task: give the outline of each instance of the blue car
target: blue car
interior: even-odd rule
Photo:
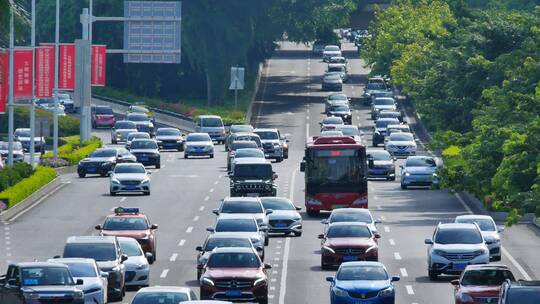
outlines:
[[[401,280],[399,276],[389,277],[385,267],[381,262],[344,262],[339,268],[335,277],[327,277],[326,280],[331,283],[330,290],[330,304],[395,304],[395,292],[393,282]]]
[[[410,186],[430,186],[439,182],[439,178],[436,172],[438,168],[437,162],[434,157],[428,156],[409,156],[406,160],[404,165],[400,165],[401,171],[401,188],[406,189]]]

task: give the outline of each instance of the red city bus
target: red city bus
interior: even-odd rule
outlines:
[[[350,137],[318,137],[307,143],[304,158],[301,164],[301,171],[305,173],[305,202],[307,214],[311,216],[316,215],[322,210],[331,210],[339,208],[368,208],[368,202],[366,147]]]

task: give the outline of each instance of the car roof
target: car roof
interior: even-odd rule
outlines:
[[[456,221],[458,219],[486,219],[493,220],[493,218],[491,216],[487,215],[474,214],[472,215],[460,215],[456,217]]]
[[[504,270],[510,270],[508,266],[500,264],[475,264],[471,265],[466,266],[466,270],[482,270],[486,269],[491,270],[497,269]]]
[[[132,143],[135,142],[148,141],[155,142],[155,140],[151,138],[134,138],[132,141]]]
[[[331,214],[346,213],[360,213],[371,214],[370,210],[361,208],[339,208],[341,209],[336,209],[332,210]],[[377,151],[379,151],[378,149]]]
[[[49,259],[48,262],[55,263],[70,263],[93,264],[93,265],[97,262],[93,259],[89,258],[58,258],[54,259]]]
[[[231,201],[240,202],[260,202],[260,199],[257,197],[227,197],[223,199],[223,202]]]
[[[247,158],[240,158],[236,160],[236,164],[270,164],[271,166],[271,163],[266,159],[249,157]]]
[[[442,223],[437,227],[440,229],[450,230],[453,229],[478,229],[477,225],[476,225],[472,223]]]
[[[115,243],[116,241],[116,237],[114,236],[71,236],[67,239],[66,243]]]
[[[206,118],[217,118],[221,119],[221,117],[217,115],[199,115],[199,118],[203,119]]]
[[[218,217],[217,218],[218,222],[221,219],[250,219],[254,221],[255,221],[254,214],[238,213],[220,213]]]
[[[220,232],[216,233],[210,234],[207,236],[207,239],[219,238],[223,238],[246,239],[251,240],[249,239],[251,238],[240,235],[236,232]]]
[[[14,263],[9,265],[15,265],[19,267],[25,268],[26,267],[61,267],[66,268],[68,267],[64,264],[56,262],[22,262],[18,263]]]
[[[340,226],[361,226],[368,227],[368,224],[363,222],[337,222],[329,224],[329,227]]]
[[[405,124],[390,124],[386,127],[388,128],[405,129],[410,129],[409,125]]]
[[[240,247],[217,247],[212,251],[213,255],[215,253],[254,253],[253,249],[252,248]]]
[[[153,286],[149,287],[146,287],[139,289],[137,293],[141,293],[160,292],[174,292],[189,293],[191,289],[192,288],[187,287],[171,286]]]
[[[278,132],[278,129],[276,128],[257,128],[253,130],[253,133],[260,132]]]

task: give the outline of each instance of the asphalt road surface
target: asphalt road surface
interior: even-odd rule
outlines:
[[[110,197],[108,193],[109,178],[92,177],[81,179],[74,174],[62,175],[63,186],[43,199],[42,203],[3,225],[4,238],[0,240],[0,271],[5,271],[8,261],[26,261],[47,259],[61,253],[67,236],[96,234],[94,226],[102,223],[105,217],[116,206],[138,207],[149,216],[151,222],[159,225],[158,234],[157,261],[151,267],[151,285],[191,286],[198,293],[195,264],[196,246],[201,244],[206,234],[205,228],[213,223],[216,217],[210,212],[229,191],[229,183],[226,172],[226,153],[220,144],[214,159],[183,159],[183,154],[176,152],[162,152],[162,167],[158,170],[152,169],[152,196],[128,196]],[[396,303],[453,303],[451,277],[443,277],[432,283],[427,277],[426,248],[422,240],[430,237],[437,223],[453,220],[456,215],[468,213],[468,208],[455,196],[443,190],[401,190],[398,182],[369,181],[369,207],[375,216],[384,222],[377,227],[381,234],[379,256],[391,274],[400,275],[402,280],[396,284]],[[307,46],[284,43],[265,68],[254,111],[254,124],[258,127],[277,127],[290,138],[290,158],[273,166],[278,174],[278,195],[290,197],[298,205],[304,206],[303,175],[299,170],[306,138],[318,134],[318,123],[324,116],[324,98],[328,93],[320,91],[321,77],[326,67],[319,58],[313,58]],[[320,221],[327,213],[313,219],[303,213],[304,229],[302,237],[272,237],[266,251],[266,262],[273,265],[270,274],[269,302],[274,304],[329,303],[329,290],[325,278],[335,272],[320,270],[320,243],[316,236],[323,231]],[[540,249],[540,231],[527,225],[516,225],[503,232],[503,263],[509,265],[518,278],[535,279],[540,270],[540,260],[536,257]],[[353,98],[354,115],[353,123],[361,126],[365,133],[366,144],[371,144],[370,131],[373,123],[369,118],[368,107],[363,106],[358,97],[362,95],[367,70],[350,44],[345,44],[345,55],[350,58],[351,81],[344,86],[344,92]],[[102,130],[96,133],[108,143],[108,131]],[[122,302],[129,303],[135,291],[130,291]]]

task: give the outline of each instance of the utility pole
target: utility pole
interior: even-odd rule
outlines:
[[[35,95],[35,61],[36,63],[35,56],[35,0],[32,0],[31,7],[32,12],[31,13],[31,36],[32,58],[32,94],[30,114],[30,128],[31,132],[30,153],[30,165],[35,168],[35,107],[34,99]]]
[[[10,21],[9,25],[10,29],[9,44],[9,56],[8,89],[8,166],[13,166],[13,157],[14,135],[14,9],[14,5],[13,0],[9,0],[10,10]]]
[[[59,70],[58,72],[59,64],[59,33],[60,11],[60,0],[56,0],[56,13],[55,36],[55,54],[54,77],[54,99],[53,128],[53,156],[56,160],[58,156],[58,109],[59,105],[58,92],[58,82]]]

